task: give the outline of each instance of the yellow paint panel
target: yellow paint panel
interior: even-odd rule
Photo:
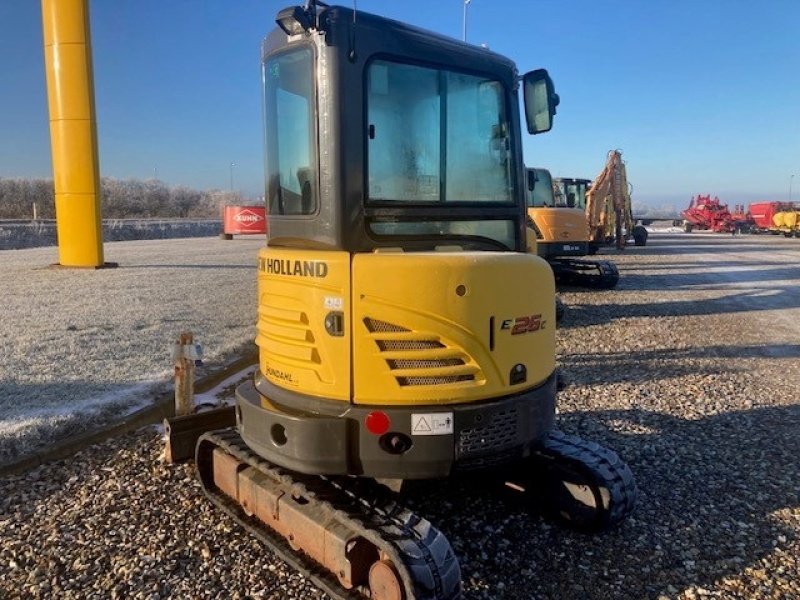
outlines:
[[[555,348],[554,283],[551,269],[544,260],[530,254],[485,252],[360,253],[353,257],[353,312],[354,402],[365,404],[454,404],[476,402],[523,391],[541,383],[551,375],[555,367]],[[510,373],[520,363],[527,369],[526,381],[511,385]]]
[[[295,341],[291,342],[277,340],[269,337],[269,334],[265,334],[261,340],[260,347],[267,353],[277,357],[293,359],[310,363],[319,361],[314,358],[318,356],[314,347],[310,345],[299,344]]]
[[[528,208],[528,214],[537,226],[543,237],[542,242],[571,242],[588,241],[589,237],[588,224],[584,213],[581,209],[563,208]]]
[[[286,248],[266,247],[259,252],[258,292],[259,305],[256,343],[259,347],[260,370],[272,384],[304,394],[346,402],[350,401],[350,255],[346,252],[317,251]],[[343,330],[340,336],[329,333],[325,325],[326,317],[332,313],[341,313]],[[311,262],[324,263],[324,276],[304,275],[302,267],[295,272],[294,266]]]

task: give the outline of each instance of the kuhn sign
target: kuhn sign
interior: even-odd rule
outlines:
[[[241,223],[253,224],[264,220],[263,217],[247,209],[246,209],[241,212],[233,217],[234,220]]]
[[[266,234],[266,219],[265,208],[260,206],[225,206],[223,213],[223,234],[231,235],[236,234]]]

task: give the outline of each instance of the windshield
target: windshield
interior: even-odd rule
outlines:
[[[577,183],[567,183],[565,186],[565,198],[566,206],[573,208],[585,209],[585,202],[586,184],[582,182]]]
[[[370,201],[401,203],[451,203],[458,202],[513,203],[512,166],[504,89],[499,82],[482,77],[425,67],[378,60],[370,64],[367,74],[368,95],[368,196]]]
[[[511,128],[507,115],[506,89],[499,81],[471,74],[376,59],[367,68],[367,205],[396,208],[396,214],[369,219],[368,228],[373,237],[436,240],[450,238],[467,247],[514,248],[517,233],[513,219],[488,216],[477,207],[496,206],[512,207],[516,203]]]
[[[572,208],[585,209],[586,203],[586,194],[590,180],[579,179],[559,178],[554,181],[553,187],[555,198],[556,206]]]
[[[555,205],[554,194],[554,190],[551,175],[549,171],[545,169],[531,169],[535,174],[535,183],[533,191],[528,190],[527,195],[527,205],[534,207],[552,207]]]
[[[267,207],[271,215],[307,215],[316,212],[317,196],[315,179],[316,165],[316,138],[313,79],[313,56],[310,48],[300,48],[271,58],[265,65],[264,72],[266,123],[272,124],[266,128]]]

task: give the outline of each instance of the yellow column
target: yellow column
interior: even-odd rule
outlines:
[[[88,0],[42,0],[44,43],[51,136],[59,258],[60,266],[97,268],[104,266],[99,195],[99,171],[91,53]]]

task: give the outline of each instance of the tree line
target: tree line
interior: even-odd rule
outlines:
[[[101,181],[101,209],[103,218],[220,218],[222,205],[241,203],[242,199],[236,193],[216,190],[201,191],[182,186],[170,186],[159,180],[125,180],[103,177]],[[55,213],[53,180],[48,179],[0,178],[0,219],[30,219],[34,217],[34,203],[36,216],[40,219],[55,219]]]

